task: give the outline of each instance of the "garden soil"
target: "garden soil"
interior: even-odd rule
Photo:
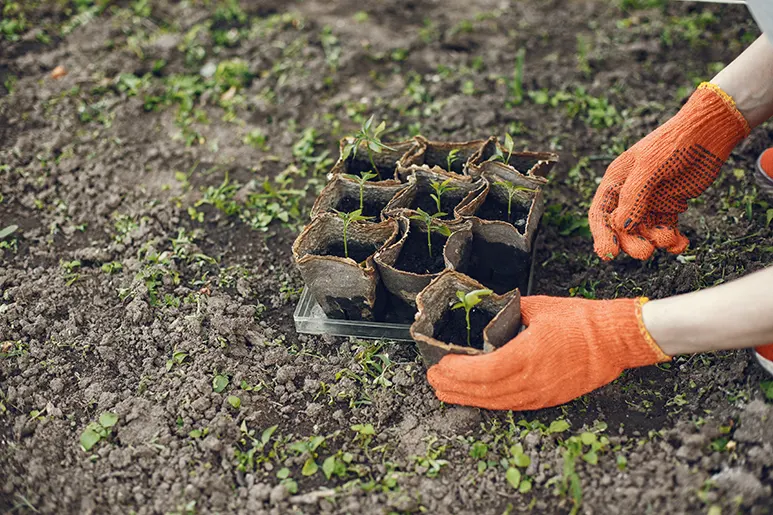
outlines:
[[[743,8],[654,1],[351,1],[173,2],[5,2],[0,45],[0,227],[19,225],[0,253],[0,512],[7,513],[570,513],[770,513],[773,505],[773,404],[765,397],[765,376],[744,351],[681,357],[661,366],[628,371],[612,384],[561,407],[525,413],[502,413],[441,404],[433,395],[414,345],[296,334],[292,317],[302,284],[289,250],[337,153],[337,139],[353,132],[372,114],[387,123],[390,141],[421,133],[430,139],[456,141],[512,133],[518,148],[557,151],[562,158],[545,190],[548,208],[537,246],[534,293],[608,298],[643,295],[658,298],[727,282],[770,264],[773,245],[766,204],[753,187],[751,171],[755,158],[773,139],[773,125],[760,127],[736,149],[718,180],[681,220],[692,247],[680,258],[661,253],[643,264],[625,257],[603,264],[594,255],[584,220],[594,188],[612,158],[675,113],[692,88],[738,54],[759,32]],[[609,440],[596,457],[564,462],[567,438],[590,430]],[[522,494],[508,483],[502,462],[519,442],[531,463],[520,470],[532,489]],[[118,416],[108,435],[87,452],[80,447],[80,434],[107,411]],[[525,51],[522,101],[513,80],[516,51]],[[340,459],[327,477],[321,465],[334,454]],[[50,73],[59,65],[68,73],[57,80]],[[320,446],[306,445],[314,436],[327,438]],[[264,446],[260,434],[277,425]]]

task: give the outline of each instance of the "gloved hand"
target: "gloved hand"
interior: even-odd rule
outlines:
[[[478,356],[448,355],[428,371],[427,376],[439,399],[445,402],[493,409],[516,410],[533,410],[562,404],[615,380],[624,369],[650,365],[670,360],[655,343],[645,328],[641,316],[641,307],[648,299],[594,300],[532,296],[521,299],[522,319],[527,328],[503,347],[491,353]]]
[[[589,213],[590,228],[594,238],[594,250],[604,261],[616,257],[621,249],[636,259],[648,259],[656,248],[663,248],[674,254],[681,254],[690,242],[677,229],[678,215],[687,210],[687,200],[699,196],[713,183],[733,148],[750,133],[749,124],[737,109],[733,100],[716,85],[702,83],[679,112],[671,119],[621,155],[609,166],[593,200]]]

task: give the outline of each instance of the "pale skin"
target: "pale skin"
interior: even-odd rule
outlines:
[[[732,282],[706,290],[649,302],[642,307],[642,316],[646,327],[663,352],[670,356],[721,350],[749,348],[773,343],[773,267]],[[753,129],[773,116],[773,46],[767,37],[762,36],[711,81],[733,97],[739,110]]]

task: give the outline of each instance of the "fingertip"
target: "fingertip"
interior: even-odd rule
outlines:
[[[594,251],[604,262],[616,258],[620,251],[619,241],[614,231],[606,225],[603,224],[596,227],[591,226],[591,230],[594,241]]]
[[[641,235],[635,234],[637,235],[620,234],[620,243],[623,251],[631,257],[638,260],[646,260],[650,258],[654,252],[655,248],[653,244]]]
[[[676,234],[676,240],[674,244],[666,249],[670,253],[676,255],[682,254],[689,246],[689,239],[684,236],[677,229]]]

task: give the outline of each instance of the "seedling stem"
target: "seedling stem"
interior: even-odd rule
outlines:
[[[471,328],[470,313],[475,306],[480,303],[483,297],[490,295],[494,292],[489,289],[478,289],[466,293],[461,290],[457,290],[456,294],[459,301],[450,308],[453,310],[464,308],[465,312],[467,335],[467,345],[471,346]]]
[[[523,186],[517,185],[509,181],[505,181],[501,180],[496,182],[495,184],[502,186],[506,191],[508,195],[508,210],[507,212],[509,221],[511,214],[511,210],[512,200],[514,196],[517,191],[521,191],[534,192],[535,190]]]
[[[430,183],[435,193],[430,195],[435,201],[438,214],[442,211],[441,205],[441,199],[442,195],[446,192],[451,191],[458,189],[457,187],[449,185],[451,178],[441,181],[437,180]],[[440,216],[445,216],[445,212],[444,214]]]
[[[367,170],[367,172],[362,172],[360,176],[349,174],[344,176],[348,178],[357,182],[359,186],[359,210],[362,211],[364,207],[364,203],[363,192],[365,183],[378,175]]]
[[[362,211],[359,209],[349,213],[345,213],[337,211],[336,212],[338,216],[343,222],[343,235],[344,253],[346,258],[349,258],[348,250],[347,231],[349,226],[352,222],[365,221],[374,217],[370,217],[362,216]]]
[[[447,237],[451,234],[450,230],[447,226],[436,223],[435,219],[447,215],[443,212],[439,212],[431,215],[420,208],[416,209],[418,214],[410,217],[412,219],[421,221],[425,224],[427,231],[427,243],[429,256],[432,257],[432,252],[431,235],[433,231],[437,232]]]

